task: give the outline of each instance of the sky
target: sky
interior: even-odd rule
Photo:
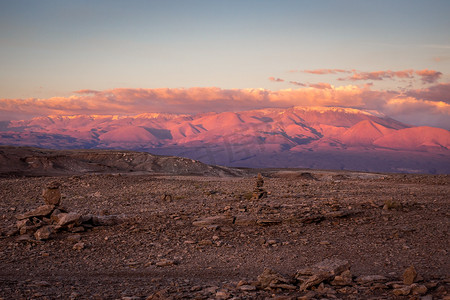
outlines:
[[[272,0],[239,1],[191,0],[130,1],[102,0],[90,1],[42,0],[0,0],[0,120],[18,119],[53,114],[133,114],[145,112],[164,112],[191,113],[305,105],[331,105],[376,110],[409,124],[435,126],[450,130],[450,1],[380,0],[374,1],[352,0],[318,0],[314,1]]]

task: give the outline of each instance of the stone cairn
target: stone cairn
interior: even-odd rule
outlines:
[[[264,180],[261,174],[262,173],[258,173],[256,182],[255,187],[253,191],[251,200],[259,200],[264,198],[267,197],[267,192],[264,188]]]
[[[76,212],[69,212],[60,206],[62,197],[61,198],[60,184],[55,181],[48,184],[43,190],[42,195],[45,205],[40,206],[35,209],[16,216],[17,220],[16,227],[10,231],[8,235],[21,235],[20,240],[47,240],[53,238],[57,233],[62,231],[71,232],[82,232],[90,229],[95,226],[110,225],[116,224],[119,220],[117,216],[82,215]]]

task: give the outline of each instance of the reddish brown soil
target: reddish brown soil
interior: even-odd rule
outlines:
[[[414,265],[422,282],[440,282],[437,286],[429,289],[428,294],[443,298],[448,288],[450,262],[448,258],[449,232],[450,176],[367,174],[363,173],[310,171],[316,180],[293,171],[266,171],[264,188],[270,193],[267,198],[257,201],[248,200],[255,183],[254,176],[235,178],[171,176],[151,176],[87,175],[67,177],[0,178],[0,225],[4,234],[0,240],[0,296],[4,299],[145,299],[156,292],[163,297],[204,299],[218,297],[242,299],[264,298],[285,295],[296,297],[303,296],[307,292],[280,290],[241,291],[236,287],[239,280],[254,281],[266,267],[288,276],[300,269],[328,258],[348,259],[353,277],[364,275],[382,275],[397,281],[408,266]],[[67,210],[83,213],[123,215],[124,221],[118,225],[97,227],[90,231],[78,233],[62,232],[49,241],[23,242],[17,241],[18,236],[5,236],[8,229],[16,223],[15,215],[42,205],[41,189],[56,178],[62,183],[63,205]],[[355,294],[334,294],[338,298],[395,298],[390,290],[358,287]],[[202,218],[227,214],[236,218],[235,223],[206,227],[196,226],[192,223]],[[281,222],[265,226],[253,222],[265,220]],[[382,209],[386,202],[402,205],[396,208]],[[84,242],[84,249],[74,250],[74,243]],[[164,193],[172,195],[172,200],[162,200]],[[336,211],[345,212],[345,216],[338,217],[332,214]],[[168,261],[168,266],[157,266],[164,260]]]

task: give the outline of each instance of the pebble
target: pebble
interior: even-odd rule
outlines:
[[[79,243],[76,243],[73,247],[74,250],[78,250],[79,251],[85,248],[85,243],[81,242],[77,242]]]

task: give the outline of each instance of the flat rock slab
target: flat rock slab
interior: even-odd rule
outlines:
[[[81,214],[73,212],[69,212],[71,213],[61,213],[59,216],[59,220],[57,224],[58,226],[62,227],[66,226],[70,224],[79,224],[80,222],[81,216],[82,218]]]
[[[43,205],[31,211],[27,212],[23,214],[18,215],[15,217],[19,220],[22,220],[27,218],[36,217],[43,217],[48,216],[52,213],[55,208],[55,206],[53,205]]]

